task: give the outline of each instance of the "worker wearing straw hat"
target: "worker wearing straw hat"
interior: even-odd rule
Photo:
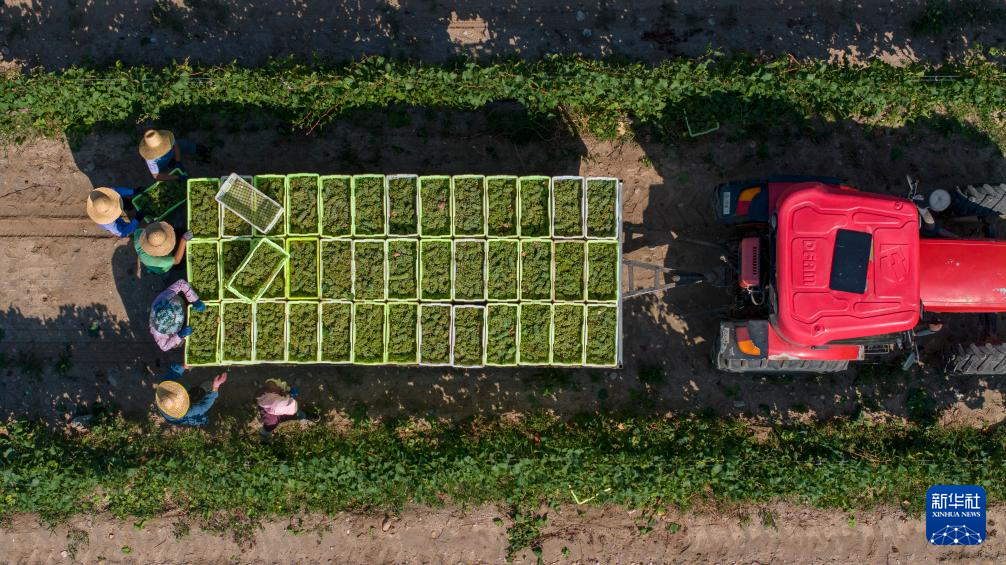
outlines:
[[[225,372],[215,377],[211,383],[207,382],[187,390],[177,381],[184,373],[185,368],[178,364],[174,364],[170,367],[171,372],[155,387],[155,400],[158,410],[167,422],[178,425],[195,426],[205,426],[208,421],[207,413],[219,396],[219,387],[227,381],[227,373]]]
[[[89,217],[98,224],[101,228],[118,237],[127,237],[137,230],[139,223],[139,219],[130,219],[124,211],[124,204],[123,197],[130,198],[136,193],[132,188],[120,187],[99,187],[89,193],[86,203],[86,210]]]
[[[162,274],[167,272],[175,266],[180,264],[185,253],[187,242],[192,236],[192,232],[186,232],[177,243],[174,228],[165,221],[158,221],[150,224],[143,229],[134,233],[134,246],[142,263],[151,274]]]
[[[144,159],[153,178],[158,181],[185,180],[187,176],[182,162],[182,155],[195,153],[201,158],[205,160],[209,154],[208,148],[180,139],[176,139],[173,133],[168,130],[147,129],[139,143],[139,153]],[[169,173],[175,169],[183,171],[181,175]]]
[[[189,336],[193,331],[192,327],[185,324],[185,304],[189,303],[196,312],[204,312],[206,307],[188,281],[184,279],[179,279],[156,297],[152,303],[149,324],[149,330],[155,341],[162,351],[168,351],[182,344],[185,338]]]

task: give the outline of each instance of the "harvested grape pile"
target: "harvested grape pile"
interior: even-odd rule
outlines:
[[[216,179],[190,179],[188,186],[190,224],[196,234],[187,257],[190,279],[218,315],[206,318],[187,343],[191,365],[211,365],[237,363],[337,363],[450,365],[462,367],[529,365],[612,366],[620,365],[620,182],[612,178],[483,176],[335,175],[256,175],[251,184],[284,207],[282,218],[267,234],[256,230],[212,199],[220,182]]]

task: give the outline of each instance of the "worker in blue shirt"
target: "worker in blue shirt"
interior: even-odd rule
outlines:
[[[212,384],[207,382],[187,390],[176,380],[182,376],[185,370],[183,366],[176,363],[171,365],[170,372],[156,388],[155,393],[155,399],[158,410],[167,422],[178,425],[192,426],[197,427],[206,425],[208,421],[207,413],[218,397],[219,387],[227,381],[227,372],[222,373],[213,379]]]
[[[206,160],[209,155],[209,148],[184,140],[176,139],[172,131],[147,129],[139,145],[139,153],[144,159],[153,178],[158,181],[165,181],[180,180],[185,183],[187,174],[182,162],[182,154],[196,154],[201,160]],[[175,169],[179,169],[180,174],[173,174]]]
[[[127,237],[135,232],[138,228],[141,217],[138,212],[136,218],[130,219],[124,211],[125,206],[122,198],[132,198],[135,193],[134,189],[125,187],[100,187],[91,191],[86,202],[86,210],[89,217],[98,224],[101,228],[118,237]]]

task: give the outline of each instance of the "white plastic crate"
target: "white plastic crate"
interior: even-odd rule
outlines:
[[[222,206],[231,211],[258,230],[267,235],[283,215],[284,210],[283,206],[257,189],[236,173],[232,173],[222,184],[215,198]]]

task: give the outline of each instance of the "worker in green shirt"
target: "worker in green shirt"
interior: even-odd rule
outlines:
[[[141,230],[137,230],[134,234],[134,246],[139,256],[141,262],[150,274],[163,274],[182,262],[186,248],[187,242],[192,236],[192,232],[186,232],[176,246],[176,237],[173,227],[164,221],[158,221],[150,224]]]

